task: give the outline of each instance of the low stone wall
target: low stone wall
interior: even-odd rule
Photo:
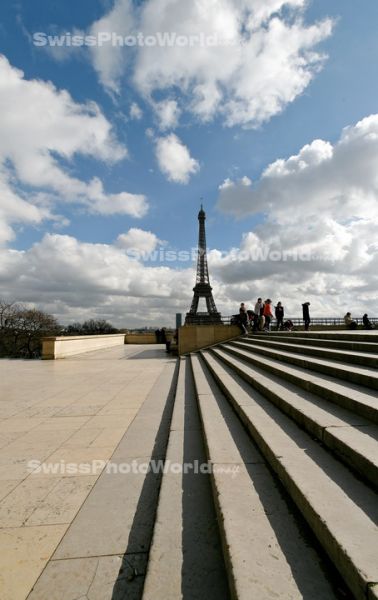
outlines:
[[[241,331],[238,326],[230,325],[185,325],[179,329],[179,354],[181,355],[230,339],[232,339],[241,335]]]
[[[109,348],[115,346],[124,345],[125,341],[125,334],[112,334],[110,335],[69,336],[43,338],[42,343],[42,359],[58,359],[72,356],[96,350]]]
[[[143,333],[139,334],[126,334],[125,337],[125,343],[128,344],[155,344],[157,343],[156,339],[156,335],[153,333],[148,333],[146,334]]]

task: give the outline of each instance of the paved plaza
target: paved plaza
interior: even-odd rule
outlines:
[[[4,359],[0,362],[0,600],[23,600],[28,597],[34,585],[54,553],[97,481],[106,463],[112,456],[144,402],[166,369],[171,373],[176,361],[167,356],[162,346],[130,346],[99,351],[60,361],[28,361]],[[30,461],[44,461],[59,467],[57,472],[30,472]],[[97,527],[107,506],[102,505],[93,522],[86,526],[92,528]],[[82,465],[82,471],[69,470],[68,464]],[[83,466],[94,464],[97,470],[87,472]],[[88,569],[88,577],[93,581],[93,573]],[[46,597],[54,598],[52,588]],[[117,563],[113,583],[119,568]]]
[[[239,337],[179,358],[170,357],[161,345],[124,345],[54,361],[0,360],[0,600],[168,600],[204,598],[208,600],[290,598],[297,600],[378,599],[377,507],[378,471],[378,332],[277,332]]]

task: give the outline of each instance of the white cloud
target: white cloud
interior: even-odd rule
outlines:
[[[53,216],[52,206],[60,201],[74,202],[84,205],[88,211],[104,214],[120,213],[140,217],[148,211],[146,197],[125,192],[108,194],[104,191],[102,182],[96,177],[87,183],[72,175],[74,160],[78,153],[111,163],[127,157],[127,149],[117,141],[110,124],[95,103],[77,104],[65,90],[57,90],[51,83],[38,80],[25,80],[23,72],[11,66],[7,59],[0,55],[0,176],[3,193],[0,199],[0,211],[4,221],[0,234],[2,243],[12,238],[12,223],[20,222],[36,224]],[[69,170],[63,166],[62,161],[71,161]],[[46,201],[43,207],[38,202],[42,194]],[[22,192],[25,186],[31,187],[34,191]]]
[[[12,225],[19,222],[35,225],[40,224],[44,219],[53,217],[48,208],[34,205],[23,198],[12,189],[10,177],[8,172],[0,167],[0,245],[1,245],[14,239],[15,235]]]
[[[148,204],[144,195],[133,194],[126,192],[122,192],[114,194],[104,194],[102,182],[97,178],[93,178],[87,187],[88,199],[87,204],[89,212],[105,215],[122,214],[126,214],[136,218],[141,218],[148,212]]]
[[[190,111],[200,120],[208,121],[220,114],[226,125],[257,126],[280,112],[299,95],[303,92],[322,65],[325,57],[314,48],[331,34],[333,23],[328,19],[309,25],[305,24],[302,14],[306,4],[305,0],[197,0],[191,3],[178,0],[148,0],[133,9],[131,1],[116,0],[109,14],[92,26],[95,31],[103,29],[135,35],[138,30],[145,36],[168,35],[185,36],[187,43],[177,44],[171,37],[171,43],[137,46],[133,55],[129,47],[97,48],[93,50],[94,64],[102,83],[113,92],[120,92],[122,76],[127,68],[136,87],[144,98],[154,103],[154,93],[167,94],[163,101],[168,102],[173,91],[181,90]],[[130,55],[134,62],[130,64]]]
[[[168,180],[177,183],[186,184],[189,182],[190,176],[198,172],[200,168],[198,161],[191,157],[188,149],[175,134],[171,134],[165,137],[161,137],[156,140],[156,156],[160,170],[167,176]]]
[[[176,100],[168,99],[157,103],[154,105],[154,109],[159,122],[159,126],[161,130],[172,129],[177,127],[181,111]]]
[[[124,48],[118,45],[112,45],[112,41],[105,41],[100,45],[94,46],[90,49],[93,65],[98,74],[100,81],[106,89],[113,93],[119,93],[120,89],[120,81],[130,62],[130,48]],[[105,15],[91,26],[89,34],[97,37],[103,34],[114,33],[117,35],[125,36],[135,32],[135,18],[132,0],[117,0],[114,4],[113,8]]]
[[[12,67],[4,56],[0,56],[0,111],[1,122],[0,157],[11,159],[17,170],[33,183],[33,178],[42,177],[43,158],[53,160],[47,149],[67,159],[72,158],[77,152],[112,162],[122,159],[127,155],[127,150],[117,142],[110,124],[95,103],[79,104],[75,103],[67,91],[56,89],[52,83],[38,80],[26,80],[22,71]],[[35,164],[29,165],[28,156],[36,154],[38,159]],[[49,178],[49,172],[44,176]]]
[[[286,298],[293,315],[299,314],[299,299],[309,296],[316,315],[343,316],[348,309],[360,317],[363,312],[378,315],[378,176],[376,166],[378,162],[378,115],[371,115],[343,131],[339,141],[333,145],[326,141],[316,140],[304,146],[297,154],[286,159],[279,159],[267,167],[259,180],[253,183],[245,178],[235,182],[228,179],[220,186],[218,206],[222,211],[240,218],[258,214],[266,215],[261,223],[243,237],[240,247],[221,254],[215,251],[210,255],[210,265],[217,278],[241,293],[246,290],[277,298]]]
[[[160,265],[148,266],[129,257],[118,240],[116,245],[83,243],[70,236],[49,234],[27,251],[0,249],[0,296],[34,304],[55,315],[64,323],[91,318],[105,318],[118,326],[173,325],[175,312],[186,313],[190,305],[195,274],[194,265],[184,262],[179,270]],[[376,242],[373,256],[372,242],[373,224],[355,222],[355,229],[347,231],[330,224],[325,236],[334,236],[333,248],[340,244],[344,247],[337,257],[342,257],[336,266],[314,270],[311,262],[306,263],[263,261],[236,261],[216,250],[211,252],[209,258],[211,280],[218,309],[225,315],[236,313],[240,301],[246,301],[250,307],[260,295],[283,301],[288,315],[299,316],[302,301],[310,299],[313,316],[342,316],[350,309],[356,317],[366,312],[372,316],[378,314],[377,296],[378,248]],[[246,235],[239,249],[246,251],[267,244],[294,248],[298,245],[316,243],[316,231],[312,241],[306,242],[306,231],[298,233],[294,226],[286,232],[286,240],[282,240],[278,229],[271,231],[261,229],[258,233]],[[137,243],[150,242],[141,232]]]
[[[341,223],[346,222],[353,218],[370,218],[378,215],[378,172],[376,166],[378,162],[378,115],[372,115],[345,129],[339,141],[333,147],[328,141],[316,140],[302,148],[298,154],[287,159],[279,159],[267,167],[258,182],[248,184],[227,180],[220,187],[218,206],[222,211],[238,216],[265,213],[269,215],[270,220],[283,224],[289,223],[299,215],[302,219],[322,215],[330,217]]]
[[[132,229],[117,238],[115,245],[83,243],[68,235],[48,234],[28,250],[22,251],[0,249],[0,297],[36,304],[43,309],[54,314],[64,323],[91,318],[106,318],[118,326],[173,325],[175,312],[185,313],[190,305],[195,277],[194,264],[183,262],[179,268],[170,268],[158,262],[152,266],[129,256],[126,250],[135,247],[150,252],[161,242],[153,232]],[[366,312],[372,316],[378,314],[377,294],[378,246],[375,235],[378,224],[378,219],[354,221],[348,225],[341,225],[331,219],[321,218],[317,222],[295,219],[291,225],[283,228],[275,223],[264,224],[244,236],[238,249],[227,252],[212,250],[209,255],[210,275],[217,307],[225,315],[234,314],[242,300],[250,306],[259,295],[283,301],[288,316],[299,316],[302,301],[310,299],[313,316],[343,316],[348,309],[357,317]],[[270,259],[269,252],[300,252],[319,255],[319,259],[299,261]],[[330,252],[332,260],[323,260]]]
[[[130,228],[128,232],[124,234],[120,234],[117,239],[117,245],[126,250],[134,250],[141,253],[149,253],[155,250],[159,246],[166,244],[156,236],[153,232],[144,230],[137,228]]]
[[[62,45],[56,42],[54,45],[46,44],[48,45],[40,47],[56,61],[60,63],[66,62],[74,58],[79,58],[85,60],[85,50],[83,47],[72,45]],[[62,39],[67,34],[66,29],[62,30],[52,25],[49,29],[49,35],[54,36],[57,40]],[[82,38],[86,35],[84,30],[73,27],[71,31],[71,39],[77,37]],[[31,34],[25,29],[24,30],[26,35],[30,42],[32,42],[33,38]]]
[[[147,267],[143,263],[128,257],[123,248],[114,245],[83,243],[70,236],[46,234],[44,238],[26,251],[0,249],[0,297],[36,304],[43,309],[54,314],[64,323],[91,318],[106,318],[116,325],[128,326],[152,324],[173,325],[175,312],[185,312],[189,308],[194,276],[192,268],[177,270],[162,266]],[[130,233],[141,240],[147,241],[147,236]]]
[[[139,105],[135,102],[134,101],[131,105],[130,110],[130,118],[133,120],[140,120],[143,116],[143,112]]]

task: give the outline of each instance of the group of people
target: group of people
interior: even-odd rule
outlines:
[[[233,316],[233,323],[239,325],[242,331],[247,334],[249,330],[254,332],[261,331],[270,332],[272,321],[275,317],[277,330],[293,331],[293,322],[289,319],[285,319],[285,314],[284,307],[280,301],[276,305],[273,312],[272,300],[269,298],[264,301],[259,297],[253,309],[248,309],[245,303],[240,303],[239,314]],[[304,326],[305,331],[308,331],[311,323],[310,312],[310,302],[304,302],[302,305],[302,310]],[[357,329],[358,325],[357,321],[352,318],[351,312],[347,312],[344,317],[344,321],[347,328],[352,330]],[[364,330],[373,330],[374,326],[369,319],[366,312],[362,318],[362,322]]]
[[[155,331],[156,343],[159,344],[165,344],[166,348],[166,352],[171,352],[172,348],[171,349],[172,344],[174,345],[178,343],[178,328],[174,332],[170,331],[167,331],[166,327],[161,328]]]
[[[269,298],[264,301],[260,298],[258,298],[253,310],[251,309],[247,309],[246,303],[241,303],[238,315],[233,315],[234,323],[239,325],[244,333],[248,333],[249,328],[252,332],[263,331],[270,332],[272,321],[275,317],[278,330],[293,330],[293,323],[289,320],[284,321],[284,308],[280,300],[274,308],[274,312],[273,314],[272,300]]]
[[[347,328],[353,330],[357,329],[358,325],[357,321],[355,321],[352,317],[351,312],[347,312],[344,317],[344,321]],[[374,326],[369,319],[367,313],[365,313],[362,318],[362,322],[364,330],[370,330],[374,329]]]

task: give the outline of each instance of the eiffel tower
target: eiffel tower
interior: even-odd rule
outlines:
[[[217,310],[212,293],[212,287],[210,286],[206,248],[206,242],[205,223],[206,215],[201,204],[201,209],[198,214],[199,226],[198,256],[197,263],[196,285],[193,289],[194,294],[190,310],[186,315],[185,324],[208,324],[221,323],[221,315]],[[205,298],[207,310],[207,312],[198,312],[198,307],[200,298]]]

